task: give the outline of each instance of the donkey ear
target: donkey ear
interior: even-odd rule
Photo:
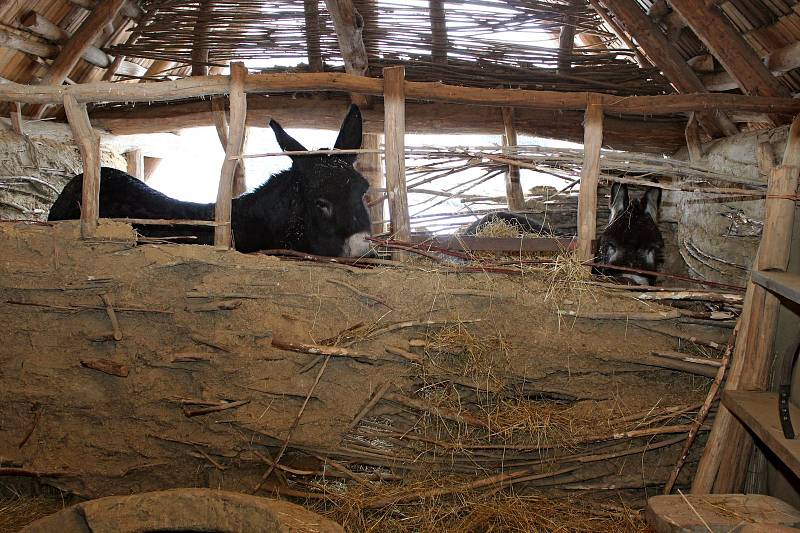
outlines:
[[[355,105],[351,105],[347,115],[344,120],[334,146],[335,149],[355,150],[361,148],[362,140],[362,116],[359,108]],[[357,154],[342,154],[337,156],[351,164],[354,164],[357,158]]]
[[[291,136],[274,120],[270,120],[269,124],[275,135],[280,148],[284,151],[307,151],[307,149]],[[293,161],[296,158],[292,157]]]
[[[652,219],[656,223],[658,223],[658,214],[661,202],[662,192],[660,188],[651,187],[646,190],[644,197],[645,211]]]
[[[615,220],[617,216],[627,209],[629,203],[628,190],[627,185],[618,183],[612,183],[611,194],[609,206],[611,211],[609,221]]]

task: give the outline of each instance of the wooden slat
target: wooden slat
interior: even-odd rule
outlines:
[[[75,140],[80,150],[83,162],[83,181],[81,203],[81,234],[83,238],[89,238],[94,236],[99,216],[100,164],[100,140],[93,130],[89,120],[86,105],[78,103],[72,96],[66,95],[63,104]]]
[[[391,225],[391,233],[396,240],[407,241],[410,235],[410,222],[405,175],[405,107],[404,86],[405,68],[401,67],[384,67],[384,102],[385,118],[384,123],[386,183]]]
[[[764,392],[738,391],[725,391],[722,397],[723,405],[753,432],[767,447],[779,457],[781,461],[800,477],[800,439],[786,439],[783,435],[778,414],[778,393]],[[789,407],[793,423],[797,424],[800,419],[800,409],[790,402]]]
[[[751,95],[772,96],[790,96],[790,92],[770,72],[753,49],[733,26],[718,7],[694,0],[671,0],[671,4],[728,72],[737,82],[744,92]]]
[[[578,245],[577,254],[580,261],[593,260],[592,243],[596,236],[597,194],[598,180],[600,169],[600,156],[603,134],[603,107],[599,102],[590,100],[586,112],[584,124],[585,131],[584,138],[584,158],[581,173],[578,208]]]
[[[780,295],[799,304],[800,304],[800,275],[784,272],[770,272],[766,271],[762,272],[756,271],[751,274],[753,282],[776,294]]]
[[[629,33],[633,35],[649,58],[660,68],[668,80],[682,93],[701,93],[706,92],[699,78],[688,65],[678,51],[662,32],[658,26],[644,13],[636,0],[605,0],[605,3],[624,24]],[[704,111],[699,117],[700,123],[707,132],[713,137],[739,133],[734,124],[724,117]]]
[[[525,208],[525,202],[524,195],[520,179],[520,168],[515,165],[509,165],[505,175],[506,193],[509,209],[516,211],[521,210]],[[516,129],[514,123],[514,112],[513,108],[502,108],[503,123],[504,127],[503,146],[516,146],[518,142]]]
[[[55,43],[62,43],[68,40],[71,34],[35,11],[30,11],[20,18],[20,24],[32,33],[40,36]],[[96,66],[102,68],[106,68],[111,64],[111,60],[107,54],[95,46],[90,44],[81,55],[81,58]]]
[[[230,85],[230,124],[224,162],[222,166],[217,198],[215,208],[215,221],[223,225],[215,227],[214,245],[218,247],[230,247],[232,243],[231,215],[234,174],[238,162],[232,157],[241,155],[244,141],[246,113],[246,99],[244,93],[244,87],[247,76],[247,71],[243,63],[234,61],[231,65]]]
[[[753,283],[752,278],[748,283],[741,316],[741,325],[725,390],[764,390],[768,387],[772,359],[771,354],[780,303],[779,299],[760,286]],[[797,168],[800,164],[800,117],[796,117],[790,129],[783,158],[783,166],[772,169],[770,177],[764,229],[752,271],[767,269],[786,270],[789,258],[794,211],[782,200],[769,197],[785,195],[787,190],[795,191],[797,187]],[[728,410],[721,408],[716,418],[693,481],[692,493],[703,494],[714,492],[737,492],[744,481],[753,443],[742,426],[735,421]]]

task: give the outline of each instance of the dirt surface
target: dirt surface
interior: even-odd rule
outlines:
[[[282,462],[299,471],[315,471],[322,461],[302,450],[387,472],[437,471],[477,476],[503,466],[483,466],[472,456],[441,461],[442,454],[407,448],[393,462],[376,452],[386,441],[368,435],[389,429],[436,440],[446,438],[468,448],[473,444],[522,445],[539,459],[553,449],[587,450],[581,435],[603,435],[623,427],[614,421],[637,421],[649,412],[703,402],[709,379],[638,364],[651,350],[676,350],[675,340],[619,320],[587,320],[557,315],[559,310],[586,312],[651,312],[662,307],[633,299],[628,293],[559,280],[544,271],[518,276],[444,273],[431,267],[365,269],[290,261],[199,246],[136,244],[130,226],[104,223],[95,241],[77,241],[78,223],[36,224],[0,223],[0,318],[4,330],[0,353],[0,466],[17,468],[62,489],[87,498],[180,487],[210,487],[247,492],[253,489],[289,433],[291,443]],[[647,487],[665,479],[680,449],[679,441],[653,452],[624,455],[612,464],[594,464],[561,480],[565,483],[589,479]],[[320,365],[304,368],[317,356],[276,349],[272,338],[318,344],[335,337],[363,358],[332,357],[320,375]],[[389,382],[392,387],[353,430],[348,427],[376,391]],[[598,444],[600,450],[634,449],[662,437],[650,436],[642,440]],[[385,351],[387,346],[404,349],[425,360],[422,367]],[[101,294],[106,294],[115,311],[122,339],[117,341]],[[197,416],[192,411],[235,401],[244,405]],[[118,364],[114,376],[95,369],[99,359]],[[312,389],[296,429],[290,429]],[[677,415],[658,424],[682,423]],[[692,473],[691,461],[680,480]]]

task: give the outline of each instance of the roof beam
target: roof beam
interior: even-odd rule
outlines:
[[[645,53],[664,74],[680,93],[700,93],[707,92],[701,81],[660,29],[647,15],[640,7],[636,0],[604,0],[609,9],[622,21],[629,33],[633,35]],[[711,113],[705,112],[698,115],[699,122],[712,138],[739,133],[736,127],[723,113]]]
[[[432,37],[432,59],[433,63],[442,64],[447,64],[448,42],[446,23],[446,16],[444,0],[429,0],[429,15]]]
[[[773,75],[780,75],[796,68],[800,68],[800,42],[796,42],[789,45],[771,52],[761,60],[767,68]],[[739,88],[739,83],[726,71],[710,74],[700,76],[707,89],[714,91],[725,91]]]
[[[367,74],[368,62],[366,50],[363,39],[364,19],[357,10],[352,0],[325,0],[326,6],[333,21],[339,46],[345,65],[345,69],[348,74],[363,76]],[[367,107],[367,98],[362,95],[353,93],[351,97],[353,102],[362,107]]]
[[[737,31],[718,7],[694,0],[671,0],[672,8],[681,15],[698,37],[707,47],[739,85],[743,92],[750,95],[765,96],[791,96],[789,90],[778,81],[764,65],[754,50]]]
[[[176,131],[184,128],[213,125],[213,117],[207,100],[186,103],[142,105],[121,109],[97,109],[92,114],[92,123],[117,135]],[[325,99],[299,98],[289,95],[272,94],[268,99],[258,95],[248,95],[247,125],[263,127],[271,117],[287,127],[304,128],[338,129],[346,104],[344,100],[335,96]],[[673,153],[684,145],[685,121],[671,120],[621,118],[610,113],[604,120],[604,144],[613,149],[658,153]],[[481,114],[481,120],[475,120],[475,114],[461,104],[423,103],[406,101],[406,133],[446,133],[500,134],[504,127],[500,113],[487,110]],[[583,110],[552,110],[516,108],[513,125],[519,135],[528,135],[583,142]],[[377,101],[372,109],[363,110],[365,133],[382,133],[384,112],[381,104]]]
[[[107,23],[113,20],[126,0],[101,0],[74,34],[68,38],[58,56],[51,65],[46,75],[42,78],[41,85],[60,85],[65,80],[69,73],[77,64],[84,52],[90,47],[92,43],[102,32]]]

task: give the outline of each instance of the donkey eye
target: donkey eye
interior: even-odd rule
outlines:
[[[322,211],[323,215],[329,218],[332,214],[333,209],[332,205],[329,201],[322,198],[317,198],[315,202],[316,207]]]

